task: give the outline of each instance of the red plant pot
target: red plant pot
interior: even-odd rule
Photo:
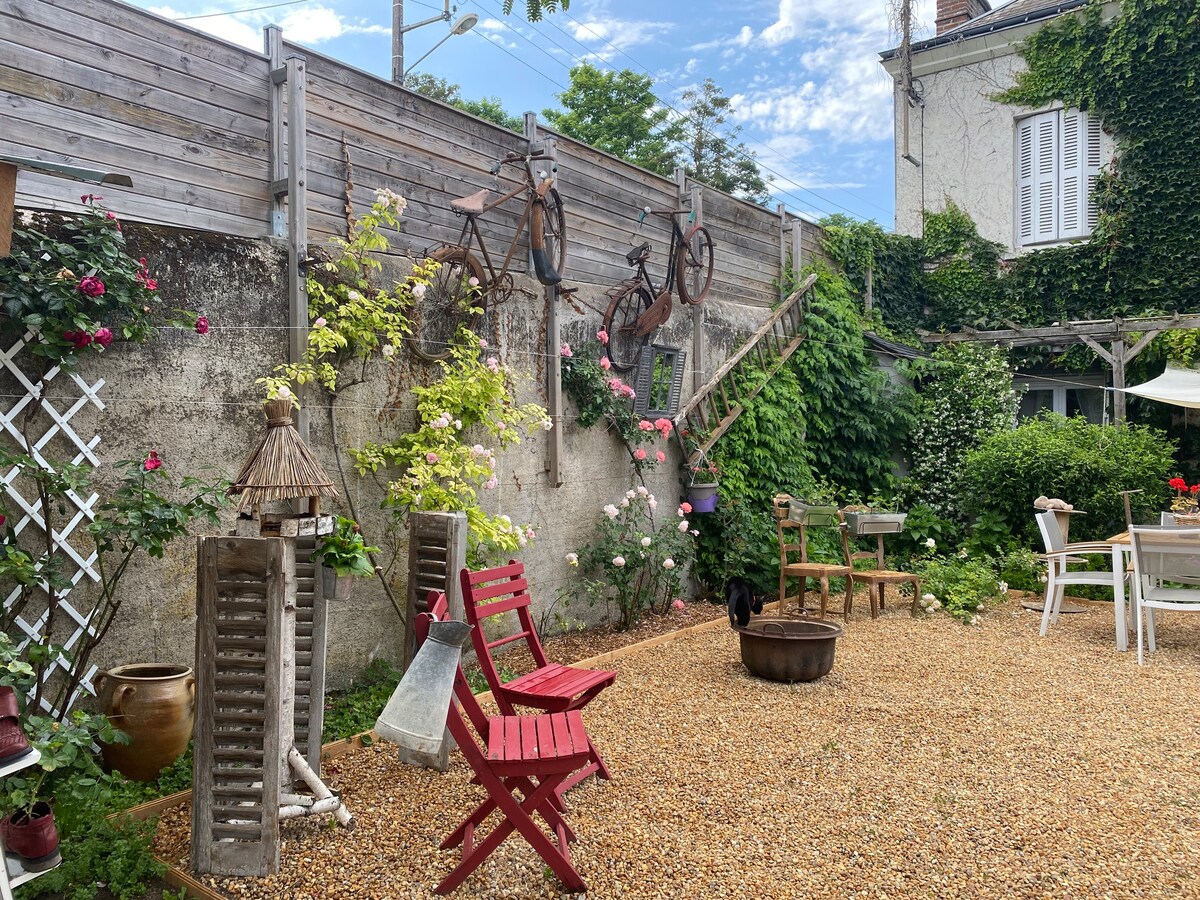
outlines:
[[[47,802],[37,802],[32,810],[32,815],[23,811],[15,813],[0,822],[0,832],[6,852],[20,857],[22,867],[27,871],[43,871],[53,868],[61,862],[58,837],[51,808]]]

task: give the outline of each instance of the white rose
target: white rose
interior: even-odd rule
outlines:
[[[576,553],[573,552],[566,554],[565,559],[568,565],[574,567],[578,566],[578,557]]]
[[[674,568],[676,564],[672,558],[666,558],[663,562],[663,567],[668,570]]]
[[[643,537],[641,540],[641,547],[648,547],[651,545],[652,541],[650,537]]]
[[[936,546],[936,541],[932,537],[925,539],[924,546],[927,548],[933,550]]]
[[[611,518],[615,518],[619,515],[619,511],[616,506],[612,504],[607,504],[603,510],[607,516]]]
[[[689,527],[689,523],[685,518],[679,522],[678,527],[680,532],[682,533],[687,531]]]
[[[626,562],[623,556],[617,556],[613,558],[612,563],[615,567],[624,567]]]

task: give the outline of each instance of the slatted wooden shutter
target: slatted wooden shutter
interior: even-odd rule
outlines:
[[[1061,177],[1061,213],[1059,237],[1063,239],[1083,238],[1091,233],[1096,223],[1096,209],[1094,197],[1095,184],[1101,167],[1101,132],[1100,121],[1081,111],[1072,109],[1061,111],[1062,122],[1061,141],[1062,154]]]
[[[1095,195],[1096,185],[1103,164],[1102,131],[1100,118],[1087,116],[1084,138],[1086,150],[1085,160],[1087,181],[1086,223],[1088,235],[1093,231],[1097,223],[1098,214]]]
[[[280,730],[282,660],[279,652],[284,605],[295,602],[295,559],[293,542],[280,538],[212,537],[198,539],[195,758],[192,816],[191,863],[195,872],[245,876],[263,876],[276,872],[279,865],[279,810],[283,752]]]
[[[1029,118],[1018,123],[1017,132],[1017,245],[1025,245],[1034,241],[1034,180],[1033,176],[1035,119]]]
[[[1034,240],[1047,241],[1057,239],[1059,234],[1058,207],[1057,196],[1060,175],[1059,166],[1058,114],[1054,112],[1035,117],[1034,124],[1033,170],[1034,186]]]

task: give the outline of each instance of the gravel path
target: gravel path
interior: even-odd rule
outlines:
[[[570,820],[580,836],[571,853],[594,898],[901,897],[971,898],[1200,897],[1200,617],[1177,614],[1160,629],[1160,650],[1146,669],[1113,648],[1110,606],[1062,619],[1045,640],[1037,638],[1038,615],[1010,600],[969,629],[942,616],[914,621],[896,601],[878,622],[860,615],[840,642],[834,672],[818,683],[790,686],[752,679],[739,664],[737,636],[722,626],[618,660],[619,680],[584,712],[590,733],[616,775],[612,783],[588,782],[570,793]],[[352,833],[301,820],[287,824],[282,873],[273,879],[226,881],[221,887],[233,897],[348,898],[430,897],[430,888],[457,862],[457,850],[437,851],[439,841],[483,795],[458,755],[446,776],[400,766],[385,744],[336,760],[333,779],[357,818]],[[498,898],[559,897],[559,889],[524,842],[510,838],[456,895]],[[186,807],[163,817],[158,848],[170,860],[186,857]]]

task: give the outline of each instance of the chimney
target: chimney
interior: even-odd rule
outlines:
[[[935,25],[938,36],[946,31],[957,27],[991,9],[988,0],[937,0]]]

